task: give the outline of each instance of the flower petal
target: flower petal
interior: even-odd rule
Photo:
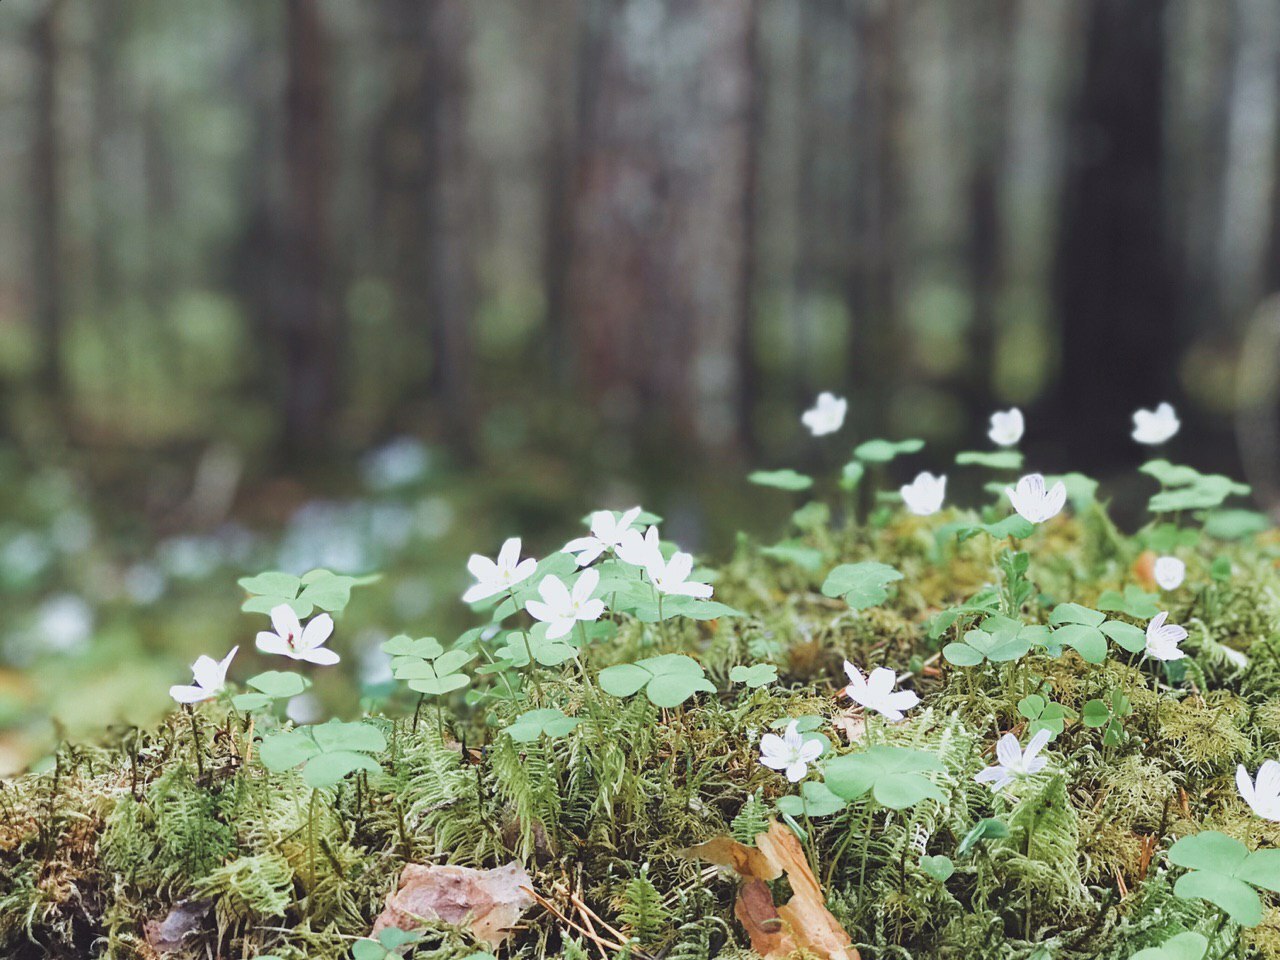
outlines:
[[[297,643],[298,648],[302,650],[314,649],[322,645],[332,635],[334,628],[334,621],[328,613],[322,613],[311,619],[304,629],[300,638]]]

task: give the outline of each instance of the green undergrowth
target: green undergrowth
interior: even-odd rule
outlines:
[[[948,509],[922,518],[880,505],[858,524],[814,505],[799,511],[785,540],[768,547],[745,538],[713,578],[717,616],[656,615],[612,601],[591,634],[574,629],[569,656],[523,657],[510,610],[485,611],[495,630],[460,638],[464,666],[449,671],[432,647],[433,671],[366,703],[361,723],[382,738],[327,781],[302,766],[262,763],[271,740],[294,729],[277,703],[239,708],[226,697],[175,713],[157,729],[117,731],[98,744],[64,744],[46,769],[0,784],[0,940],[5,956],[155,958],[144,927],[183,902],[207,902],[207,914],[176,955],[329,960],[352,955],[407,863],[492,867],[519,859],[541,895],[573,919],[572,893],[628,940],[605,955],[676,959],[756,957],[734,913],[735,880],[680,852],[726,834],[748,843],[776,817],[799,835],[831,912],[866,959],[1123,960],[1189,931],[1205,937],[1207,958],[1280,956],[1280,900],[1261,887],[1262,920],[1243,924],[1210,901],[1174,891],[1183,870],[1168,854],[1176,840],[1213,830],[1256,850],[1277,845],[1280,825],[1256,815],[1236,792],[1235,771],[1280,756],[1280,543],[1271,532],[1220,539],[1184,521],[1185,584],[1163,592],[1142,572],[1151,552],[1169,553],[1167,523],[1122,535],[1091,497],[1072,511],[1011,536],[970,530],[1000,515]],[[1187,629],[1186,659],[1163,664],[1112,645],[1099,663],[1054,643],[1068,602],[1142,630],[1158,608]],[[866,753],[869,743],[929,756],[926,795],[900,805],[840,794],[828,763]],[[901,724],[866,715],[843,697],[845,659],[866,670],[887,665],[922,699]],[[1054,729],[1048,768],[996,792],[975,780],[1002,734],[1013,731],[1024,746],[1038,723]],[[498,955],[586,958],[603,952],[579,930],[536,905]],[[794,720],[825,746],[802,785],[761,764],[760,737]],[[700,668],[685,696],[618,690],[616,667],[684,653]],[[969,663],[950,644],[982,645],[971,633],[993,616],[1044,629],[1020,656]],[[407,949],[412,957],[462,960],[490,948],[438,923]],[[871,561],[891,567],[901,579],[824,592],[833,568]]]

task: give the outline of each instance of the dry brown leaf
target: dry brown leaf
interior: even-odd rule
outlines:
[[[776,821],[771,821],[769,831],[756,836],[756,848],[747,847],[728,837],[721,837],[686,850],[682,854],[733,868],[743,880],[735,906],[735,914],[749,934],[752,949],[766,958],[781,958],[802,949],[826,960],[860,960],[860,954],[852,945],[852,939],[826,907],[821,888],[795,835]],[[775,879],[785,873],[794,894],[786,904],[776,907],[765,881]]]
[[[1155,551],[1147,550],[1138,556],[1133,565],[1131,571],[1135,578],[1144,589],[1151,590],[1156,587],[1154,568],[1157,557]]]
[[[148,945],[160,953],[166,953],[178,951],[188,937],[200,931],[213,903],[213,899],[203,899],[182,901],[173,906],[163,920],[147,921],[144,925],[144,932]]]
[[[520,862],[514,861],[498,868],[479,870],[464,867],[409,864],[402,871],[398,889],[388,895],[385,908],[374,924],[371,937],[390,926],[410,931],[420,928],[424,921],[437,920],[467,928],[476,939],[495,947],[500,946],[509,936],[512,928],[535,900],[521,887],[532,888],[532,880]]]

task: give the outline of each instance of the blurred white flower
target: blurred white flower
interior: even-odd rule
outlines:
[[[974,777],[977,783],[989,783],[993,792],[997,792],[1019,777],[1033,775],[1041,771],[1047,764],[1047,758],[1038,756],[1053,735],[1049,729],[1041,729],[1031,739],[1025,751],[1021,749],[1018,738],[1010,732],[1002,736],[996,746],[997,764],[981,771]]]
[[[615,549],[616,555],[624,561],[633,565],[646,568],[652,563],[661,563],[662,559],[658,530],[656,526],[650,526],[642,536],[637,530],[631,529],[624,531]]]
[[[829,392],[821,392],[818,397],[814,406],[802,414],[801,421],[815,437],[837,432],[842,426],[847,412],[847,400],[836,396]]]
[[[1161,556],[1154,562],[1153,575],[1156,582],[1162,589],[1170,591],[1175,590],[1184,582],[1186,570],[1185,563],[1179,558],[1172,556]]]
[[[904,717],[904,711],[915,707],[920,701],[917,693],[907,690],[894,692],[894,688],[897,683],[897,675],[893,670],[882,667],[874,668],[869,675],[865,675],[854,665],[846,660],[843,665],[850,682],[844,691],[846,696],[866,709],[875,710],[891,721],[901,721]]]
[[[1058,481],[1050,490],[1046,490],[1044,477],[1039,474],[1031,474],[1021,478],[1018,482],[1016,488],[1006,487],[1005,492],[1016,512],[1031,523],[1040,523],[1048,520],[1057,515],[1064,507],[1066,500],[1066,489],[1063,481]]]
[[[86,600],[74,594],[62,594],[53,597],[44,602],[37,611],[36,633],[43,642],[46,649],[61,652],[68,652],[84,647],[91,638],[94,627],[94,610]]]
[[[467,565],[469,571],[478,581],[464,593],[462,598],[465,603],[473,603],[506,592],[529,577],[535,572],[537,561],[531,558],[520,561],[521,538],[509,538],[503,544],[495,561],[478,554],[472,554]]]
[[[1023,415],[1019,408],[1014,407],[1007,411],[997,411],[991,415],[988,436],[996,444],[1000,446],[1012,446],[1017,444],[1023,436],[1025,427]]]
[[[798,730],[797,721],[791,720],[782,736],[771,733],[765,734],[760,740],[761,758],[760,762],[771,769],[783,771],[788,780],[793,783],[798,782],[806,776],[809,764],[818,758],[822,753],[824,748],[821,740],[814,738],[805,740]]]
[[[281,655],[319,665],[334,665],[341,659],[337,653],[323,646],[332,634],[334,627],[332,617],[326,612],[311,618],[304,630],[295,611],[287,604],[280,604],[271,611],[271,619],[276,632],[263,631],[257,634],[256,647],[266,654]]]
[[[636,506],[617,516],[611,511],[596,511],[591,516],[591,535],[572,540],[562,548],[562,552],[577,554],[576,560],[579,567],[584,567],[593,562],[606,551],[617,548],[641,512],[641,508]]]
[[[286,708],[286,716],[296,724],[310,724],[318,722],[323,715],[322,705],[317,697],[311,693],[303,693],[291,698],[288,702]]]
[[[645,568],[654,586],[663,594],[688,596],[699,599],[709,599],[713,593],[713,587],[708,584],[689,580],[693,566],[693,555],[683,552],[675,552],[669,560],[663,560],[660,555],[650,559]]]
[[[570,590],[559,577],[552,575],[543,578],[537,587],[543,601],[529,600],[525,606],[531,617],[548,624],[547,639],[556,639],[567,634],[578,621],[591,622],[598,620],[604,611],[604,602],[599,599],[591,599],[591,595],[599,584],[600,576],[596,569],[587,569],[580,574]]]
[[[365,483],[371,490],[386,491],[411,485],[421,480],[426,474],[430,466],[430,453],[421,441],[411,437],[399,437],[366,455],[361,465]]]
[[[920,516],[927,516],[937,512],[942,506],[945,498],[946,476],[935,476],[928,472],[920,472],[911,484],[904,485],[899,489],[904,503],[911,513]]]
[[[1182,626],[1165,623],[1169,612],[1161,610],[1149,623],[1146,629],[1145,655],[1163,661],[1171,661],[1184,658],[1187,654],[1179,648],[1178,644],[1187,637],[1187,631]]]
[[[230,663],[238,651],[237,645],[219,662],[206,655],[200,655],[191,667],[195,683],[191,685],[175,685],[170,687],[169,693],[172,699],[183,704],[192,704],[215,698],[226,688],[226,677]]]
[[[1236,782],[1240,795],[1258,816],[1271,821],[1280,822],[1280,764],[1273,760],[1265,760],[1257,772],[1256,782],[1251,779],[1244,765],[1239,765],[1236,772]]]
[[[1132,434],[1134,440],[1142,444],[1157,445],[1165,442],[1176,434],[1180,427],[1180,422],[1172,406],[1166,402],[1162,402],[1153,410],[1139,409],[1133,415],[1134,428]]]

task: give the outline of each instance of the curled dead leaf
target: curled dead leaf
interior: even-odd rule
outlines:
[[[500,946],[509,937],[511,930],[535,900],[524,888],[532,888],[532,880],[521,863],[514,861],[501,867],[480,870],[458,866],[408,864],[402,872],[397,890],[387,895],[385,908],[375,922],[371,936],[376,937],[383,929],[393,926],[408,931],[421,928],[424,921],[438,920],[468,929],[473,937],[494,947]]]
[[[795,835],[776,821],[771,821],[769,831],[756,836],[756,848],[748,847],[726,836],[682,851],[682,855],[730,867],[743,879],[735,906],[735,915],[748,932],[753,950],[767,958],[783,958],[801,949],[825,960],[860,960],[860,954],[852,945],[852,939],[827,908],[820,886]],[[766,882],[784,875],[791,885],[793,896],[786,904],[776,906]]]
[[[181,901],[173,906],[163,920],[151,920],[144,923],[144,932],[148,945],[161,954],[181,950],[184,941],[201,930],[214,901],[208,897],[202,899]]]

